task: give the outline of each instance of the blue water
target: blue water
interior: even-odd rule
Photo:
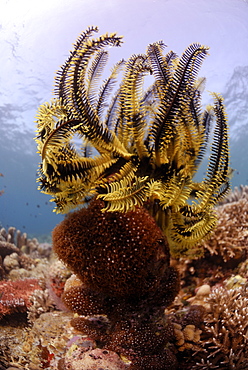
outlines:
[[[99,25],[100,33],[116,31],[124,37],[123,48],[109,50],[111,54],[110,65],[123,57],[127,58],[131,54],[145,51],[148,43],[163,39],[168,46],[168,51],[172,49],[180,55],[186,46],[196,41],[210,46],[210,55],[204,63],[200,75],[207,78],[206,92],[204,96],[204,103],[210,103],[208,90],[221,93],[225,99],[230,128],[231,165],[235,170],[232,185],[248,184],[247,148],[248,136],[248,62],[247,54],[248,36],[248,5],[246,1],[238,0],[159,0],[155,1],[147,0],[127,1],[73,0],[69,4],[54,0],[36,8],[36,4],[30,6],[30,1],[22,0],[22,6],[15,12],[15,0],[1,1],[0,8],[0,137],[0,171],[4,176],[0,178],[0,190],[4,190],[4,194],[0,197],[0,226],[6,227],[13,226],[30,235],[40,236],[51,233],[52,228],[64,217],[52,212],[53,204],[49,202],[50,198],[37,190],[36,175],[39,159],[36,153],[34,117],[38,106],[51,98],[55,71],[63,64],[78,35],[90,25]],[[204,176],[206,161],[199,176]]]

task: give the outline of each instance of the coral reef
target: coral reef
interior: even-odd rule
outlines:
[[[75,330],[71,327],[70,322],[72,315],[64,312],[53,311],[55,312],[48,312],[41,314],[33,324],[33,326],[26,331],[23,342],[22,350],[28,358],[30,358],[32,364],[37,366],[38,369],[53,367],[54,363],[54,368],[59,370],[58,363],[65,354],[67,352],[70,340],[76,335]]]
[[[56,311],[40,314],[31,325],[25,326],[19,323],[13,323],[9,326],[1,326],[0,335],[0,369],[7,369],[9,365],[20,369],[37,370],[46,369],[60,370],[64,367],[58,363],[65,363],[62,360],[67,352],[71,349],[73,338],[80,337],[70,325],[72,314]],[[87,338],[82,337],[82,343]]]
[[[54,311],[54,304],[48,291],[47,287],[49,262],[51,251],[51,246],[46,246],[39,244],[37,238],[29,239],[26,233],[22,233],[14,227],[10,227],[7,231],[3,227],[0,232],[0,324],[1,328],[0,351],[0,367],[5,369],[10,365],[18,367],[19,369],[28,364],[28,368],[32,370],[32,366],[21,346],[25,338],[23,329],[32,326],[42,313],[49,311]]]
[[[217,369],[224,370],[228,369],[243,370],[248,368],[248,343],[247,339],[248,319],[248,309],[247,305],[248,297],[248,286],[234,288],[229,290],[222,286],[213,289],[207,301],[210,306],[209,311],[205,317],[204,322],[204,330],[201,337],[201,343],[194,355],[196,364],[191,367],[192,370],[198,370]]]
[[[26,233],[22,233],[14,227],[9,227],[9,229],[2,228],[0,231],[0,279],[11,280],[21,280],[29,278],[40,278],[40,284],[42,280],[44,285],[45,280],[44,271],[46,271],[46,265],[48,264],[48,260],[51,254],[51,244],[39,243],[36,238],[30,239],[28,238]]]
[[[204,256],[195,260],[185,259],[180,261],[176,260],[173,262],[180,271],[183,286],[187,287],[192,286],[192,288],[207,283],[211,286],[221,282],[230,277],[237,272],[240,263],[243,263],[244,270],[246,265],[248,249],[248,210],[247,187],[241,186],[239,191],[237,187],[229,196],[226,203],[222,202],[215,210],[218,221],[216,227],[213,231],[208,239],[203,242],[204,252]],[[246,276],[245,271],[243,271],[243,275]]]
[[[49,311],[54,311],[54,307],[56,304],[56,302],[50,294],[48,289],[36,289],[32,294],[29,299],[31,303],[31,304],[28,308],[27,312],[27,316],[29,324],[33,324],[36,320],[40,315]]]
[[[38,243],[37,239],[28,239],[26,233],[22,234],[13,227],[10,227],[7,231],[3,228],[1,229],[0,238],[2,248],[0,249],[2,262],[1,266],[0,297],[0,368],[5,370],[10,367],[21,369],[37,370],[45,368],[49,365],[52,358],[60,360],[61,356],[66,352],[66,344],[70,339],[70,335],[73,335],[72,329],[68,328],[68,336],[63,333],[67,322],[71,321],[71,314],[62,314],[57,321],[56,318],[55,303],[51,294],[51,285],[60,289],[53,289],[61,294],[63,285],[66,279],[71,273],[62,265],[60,261],[56,261],[51,256],[51,246]],[[48,333],[45,341],[45,335],[38,326],[41,316],[50,311],[52,316],[45,316],[47,323],[42,322],[41,326]],[[66,271],[63,282],[63,277],[59,280],[59,272]],[[55,347],[49,346],[49,343],[56,343]],[[62,348],[59,349],[59,343],[62,343]]]
[[[90,28],[81,35],[69,57],[56,78],[56,99],[40,108],[37,119],[37,145],[42,159],[39,174],[40,189],[53,196],[59,211],[64,211],[85,203],[86,207],[70,213],[53,231],[53,248],[60,260],[51,255],[51,246],[29,239],[14,228],[0,230],[0,280],[0,326],[0,368],[67,370],[87,369],[130,370],[177,370],[232,369],[243,370],[248,367],[247,318],[248,285],[247,242],[247,187],[236,188],[224,204],[223,198],[229,187],[229,160],[227,126],[223,99],[214,93],[214,106],[202,112],[200,101],[205,79],[197,79],[197,75],[208,48],[195,44],[190,45],[179,59],[173,52],[163,55],[164,44],[160,42],[149,45],[145,55],[132,55],[127,62],[121,61],[114,68],[97,96],[98,81],[108,58],[103,46],[120,45],[121,39],[114,34],[91,38],[97,28]],[[201,183],[194,182],[193,177],[206,150],[209,136],[210,123],[216,119],[211,155],[206,177]],[[120,86],[107,110],[106,103],[121,67],[124,71]],[[143,95],[142,89],[144,76],[152,73],[155,81]],[[72,144],[74,135],[79,135],[83,141],[83,150],[77,150]],[[213,228],[218,218],[217,228],[205,242],[201,241]],[[24,314],[24,321],[18,320],[18,313]]]
[[[238,192],[235,190],[230,196],[229,200],[225,203],[219,206],[216,210],[218,221],[217,226],[210,237],[204,244],[204,248],[208,250],[211,255],[220,255],[225,263],[231,259],[232,261],[237,260],[240,262],[240,258],[245,258],[247,253],[248,239],[248,192]]]
[[[4,227],[0,231],[0,256],[3,261],[5,257],[14,253],[18,254],[20,257],[20,259],[17,259],[21,265],[27,263],[27,255],[31,259],[46,257],[51,254],[51,245],[45,244],[40,244],[36,238],[30,239],[28,238],[26,233],[22,233],[14,227],[9,227],[7,231]],[[24,259],[26,255],[26,260]]]
[[[0,231],[0,240],[11,244],[16,246],[19,250],[23,247],[21,246],[26,246],[30,243],[32,242],[37,244],[37,240],[35,240],[31,241],[31,240],[27,238],[27,234],[25,233],[21,233],[21,231],[16,229],[15,227],[9,227],[7,231],[4,227]]]
[[[222,200],[217,204],[219,205],[240,201],[238,200],[243,199],[248,199],[248,185],[242,185],[242,183],[239,187],[235,187],[233,191],[229,194]]]

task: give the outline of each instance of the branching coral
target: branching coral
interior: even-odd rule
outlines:
[[[54,304],[48,291],[48,289],[43,290],[39,289],[36,289],[31,295],[29,300],[31,304],[28,308],[28,313],[27,317],[30,323],[34,323],[37,318],[42,314],[46,312],[50,311],[54,309]]]
[[[201,347],[194,355],[196,363],[191,369],[196,370],[218,369],[223,370],[231,369],[240,370],[244,370],[248,368],[248,340],[247,336],[248,328],[248,286],[239,288],[227,290],[226,288],[222,287],[215,288],[210,295],[208,302],[210,305],[210,311],[204,319],[205,329],[201,338]]]
[[[9,227],[7,231],[5,228],[3,228],[1,229],[0,234],[0,239],[12,244],[15,244],[17,248],[21,249],[22,246],[27,245],[28,240],[27,238],[27,234],[25,233],[21,233],[21,231],[16,229],[15,227]]]
[[[0,231],[0,256],[3,258],[13,253],[17,253],[20,254],[20,250],[15,244],[15,229],[14,227],[10,227],[7,232],[3,227]]]
[[[188,259],[175,262],[181,273],[181,278],[185,281],[181,284],[186,287],[192,286],[193,287],[206,282],[212,286],[218,283],[222,283],[226,278],[231,276],[240,263],[244,263],[247,258],[248,248],[248,209],[247,186],[241,186],[239,191],[237,187],[229,196],[226,202],[222,202],[222,204],[217,206],[215,210],[218,219],[216,227],[211,234],[208,239],[203,242],[204,252],[204,256],[196,260]]]
[[[210,238],[204,243],[204,247],[213,255],[218,255],[222,257],[224,262],[226,262],[231,259],[235,259],[239,260],[243,255],[244,258],[247,254],[248,240],[248,192],[245,191],[246,187],[242,187],[241,191],[235,190],[230,196],[227,202],[217,207],[216,212],[218,221],[216,229],[213,232]]]
[[[26,252],[34,257],[35,252],[34,251],[38,249],[39,245],[38,241],[36,238],[30,239],[28,238],[26,233],[22,233],[19,229],[18,231],[15,227],[9,227],[7,231],[4,227],[0,231],[0,255],[3,257],[14,252],[18,253],[19,254],[23,252]],[[36,252],[36,257],[38,256]]]
[[[6,256],[11,254],[14,253],[20,254],[20,250],[13,244],[5,241],[0,240],[0,256],[3,258],[7,257]]]
[[[220,205],[228,203],[236,202],[240,200],[240,199],[244,199],[248,200],[248,185],[240,185],[239,187],[235,187],[233,191],[229,194],[221,201],[218,204]]]
[[[4,227],[0,231],[0,276],[4,279],[20,280],[32,276],[27,272],[32,270],[34,266],[39,264],[39,259],[43,258],[49,255],[48,253],[51,251],[51,245],[47,245],[43,248],[44,245],[39,245],[37,238],[29,239],[26,233],[22,233],[19,229],[18,231],[15,227],[9,227],[7,231]],[[40,275],[38,272],[37,270],[37,274]]]

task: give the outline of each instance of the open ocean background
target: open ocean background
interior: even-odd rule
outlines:
[[[230,128],[231,167],[235,169],[231,187],[248,184],[248,19],[248,2],[244,0],[72,0],[54,0],[32,1],[0,0],[0,171],[3,175],[0,179],[0,190],[4,190],[4,194],[0,197],[0,227],[14,226],[23,232],[27,232],[29,237],[37,236],[42,241],[47,240],[54,226],[63,219],[63,215],[57,215],[52,212],[53,206],[48,196],[37,191],[36,172],[40,158],[36,153],[36,145],[33,139],[35,135],[35,117],[38,106],[51,98],[55,73],[64,62],[68,56],[73,44],[81,32],[91,25],[98,25],[99,35],[106,32],[116,32],[124,37],[124,45],[120,48],[111,48],[110,55],[109,68],[117,61],[123,58],[127,59],[131,54],[144,52],[148,44],[162,39],[169,46],[165,52],[173,49],[179,56],[191,42],[199,42],[210,47],[210,56],[205,60],[199,75],[207,78],[206,90],[203,97],[203,104],[211,103],[210,91],[221,93],[224,97]],[[199,175],[204,176],[204,164]]]

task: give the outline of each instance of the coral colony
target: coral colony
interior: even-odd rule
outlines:
[[[173,323],[164,311],[174,300],[179,291],[179,275],[175,267],[170,265],[170,256],[176,257],[198,258],[203,255],[202,241],[216,225],[216,216],[213,208],[226,194],[229,189],[229,157],[227,123],[222,97],[213,93],[213,105],[201,110],[201,95],[206,80],[197,77],[201,65],[208,53],[208,48],[196,43],[190,45],[180,57],[171,51],[164,55],[165,45],[161,41],[149,45],[145,54],[132,55],[127,61],[121,61],[114,66],[109,76],[99,88],[100,78],[108,58],[107,46],[120,46],[123,39],[115,34],[106,34],[96,38],[91,37],[98,29],[91,26],[78,38],[70,55],[56,76],[55,99],[41,106],[38,111],[36,141],[42,161],[39,168],[39,187],[41,191],[52,196],[56,206],[56,212],[66,213],[79,206],[79,210],[69,213],[53,232],[53,247],[58,256],[74,273],[66,285],[63,297],[64,304],[76,314],[72,321],[72,326],[96,342],[99,349],[117,352],[125,367],[131,370],[160,370],[184,368],[177,353],[194,345],[200,338],[203,308],[195,305],[180,319]],[[215,125],[207,175],[202,182],[194,182],[194,176],[206,151],[211,125],[214,121]],[[143,81],[148,74],[154,77],[154,83],[144,92]],[[82,140],[80,150],[74,144],[75,136]],[[113,93],[121,72],[122,80]],[[207,368],[207,358],[200,368]],[[209,346],[207,339],[202,351]]]

